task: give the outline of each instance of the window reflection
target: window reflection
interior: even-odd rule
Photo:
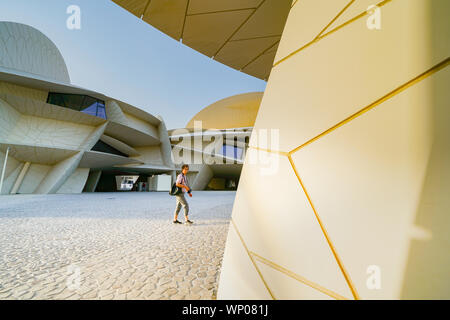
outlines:
[[[243,151],[243,149],[230,145],[228,145],[224,144],[222,150],[222,155],[223,155],[230,158],[238,159],[242,159]]]
[[[90,115],[95,116],[106,119],[105,102],[90,96],[84,95],[73,94],[55,93],[50,92],[48,96],[47,103],[67,108],[85,113]]]

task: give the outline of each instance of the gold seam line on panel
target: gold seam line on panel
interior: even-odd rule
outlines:
[[[294,163],[291,155],[289,155],[288,158],[294,172],[312,209],[322,231],[330,248],[341,271],[350,289],[355,300],[359,300],[360,299],[357,291],[353,283],[338,254],[337,253],[336,249],[331,240],[326,229],[325,228],[321,219],[317,212],[309,194],[306,189]]]
[[[354,17],[338,26],[328,32],[325,33],[318,38],[318,40],[320,40],[350,24],[365,16],[369,15],[369,13],[367,10],[363,12]],[[380,8],[394,0],[384,0],[380,2],[376,4],[375,5],[375,6]]]
[[[296,0],[292,3],[291,8],[292,9],[293,8],[298,1],[299,0]]]
[[[327,295],[337,300],[348,300],[347,298],[337,293],[307,279],[281,266],[259,255],[254,252],[250,251],[251,254],[256,257],[256,259],[270,267],[296,280],[306,285]]]
[[[281,35],[270,35],[268,36],[263,36],[247,38],[235,39],[229,40],[229,42],[236,42],[241,41],[252,40],[263,39],[268,38],[281,37]]]
[[[262,0],[260,4],[255,8],[253,12],[249,14],[249,15],[238,27],[230,36],[221,46],[213,56],[214,58],[223,48],[233,37],[250,19],[257,11],[262,5],[266,0]]]
[[[273,300],[276,300],[271,290],[263,277],[261,272],[255,262],[252,255],[251,255],[249,250],[242,237],[233,219],[231,219],[232,224],[235,230],[239,237],[242,244],[250,259],[258,274],[267,290]]]
[[[203,12],[188,14],[186,15],[189,16],[207,15],[209,14],[222,13],[233,12],[240,11],[251,10],[255,10],[256,8],[254,7],[250,7],[252,8],[241,8],[235,9],[221,10],[217,11]]]
[[[367,15],[368,13],[369,12],[365,11],[347,21],[326,33],[321,35],[321,36],[314,39],[308,43],[279,60],[275,63],[274,63],[273,67],[275,67],[281,63],[287,60],[293,56],[307,48],[313,44],[321,40],[335,32],[339,30],[353,22],[354,22]],[[376,6],[381,7],[394,0],[384,0],[376,5]]]
[[[290,154],[287,152],[275,150],[266,149],[252,146],[247,147],[255,150],[262,151],[269,153],[273,153],[278,154],[283,156],[287,156]]]
[[[320,37],[335,21],[355,2],[355,0],[350,0],[350,1],[335,17],[325,26],[315,38],[314,40]]]
[[[141,18],[142,19],[144,18],[149,6],[151,2],[151,0],[148,0],[148,1],[143,11]]]
[[[450,57],[443,61],[428,70],[416,77],[402,85],[360,110],[323,132],[301,145],[289,152],[288,154],[291,155],[308,145],[332,132],[333,131],[373,109],[381,104],[399,94],[404,91],[410,87],[432,75],[437,72],[446,67],[450,64]]]
[[[187,0],[185,11],[185,15],[184,18],[181,32],[180,39],[183,39],[185,27],[187,17],[187,13],[189,8],[190,0]]]
[[[277,40],[276,42],[259,54],[249,62],[240,69],[241,70],[243,70],[256,61],[262,56],[268,52],[268,51],[274,47],[279,44],[280,40]]]

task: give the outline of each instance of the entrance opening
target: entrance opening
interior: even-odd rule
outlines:
[[[133,188],[135,183],[139,178],[139,176],[115,176],[117,189],[119,191],[131,191]]]

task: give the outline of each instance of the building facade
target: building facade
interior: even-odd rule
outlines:
[[[203,109],[190,120],[185,128],[172,130],[169,131],[174,161],[178,169],[184,164],[190,164],[189,180],[193,190],[236,190],[253,128],[262,98],[263,92],[252,92],[237,95],[220,100]]]
[[[104,95],[72,85],[64,59],[55,45],[43,34],[30,26],[9,22],[0,22],[0,150],[1,194],[79,193],[83,191],[118,191],[115,176],[137,175],[143,182],[153,175],[166,174],[172,176],[174,168],[171,158],[171,146],[165,125],[162,119],[154,116],[138,108]]]

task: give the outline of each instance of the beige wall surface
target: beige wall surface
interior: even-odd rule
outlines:
[[[47,174],[50,170],[51,166],[36,164],[31,164],[18,191],[19,194],[30,194],[34,193],[44,179]]]
[[[19,121],[21,116],[19,112],[6,102],[0,98],[0,139],[5,140],[10,134],[10,133],[14,128]]]
[[[48,146],[66,148],[79,148],[81,144],[89,135],[94,129],[94,127],[65,121],[60,121],[51,119],[28,116],[22,116],[6,138],[10,142],[15,142],[24,144]]]
[[[61,194],[80,193],[82,192],[88,178],[90,169],[88,168],[77,168],[73,173],[64,183],[59,189],[56,193]]]
[[[159,137],[159,135],[157,130],[158,129],[153,126],[147,122],[132,115],[128,113],[124,113],[125,116],[128,122],[128,126],[138,130],[155,137]]]
[[[9,94],[17,96],[21,95],[20,96],[36,100],[43,101],[47,101],[48,93],[47,91],[30,88],[21,86],[6,82],[0,81],[0,93],[5,94]]]
[[[131,157],[132,158],[141,161],[145,163],[151,163],[157,165],[165,165],[165,164],[162,158],[160,146],[152,146],[150,147],[141,147],[135,148],[137,152],[138,151],[140,155],[139,156]]]
[[[261,151],[253,134],[242,175],[234,207],[218,293],[218,299],[412,299],[449,299],[450,240],[448,227],[450,223],[448,193],[450,146],[450,117],[448,84],[450,80],[449,1],[403,0],[379,1],[381,29],[369,29],[367,23],[376,13],[365,11],[371,3],[367,1],[305,1],[296,1],[291,10],[257,118],[254,133],[261,129],[279,129],[279,145],[272,144],[271,150]],[[269,158],[268,163],[248,161],[256,157]],[[271,175],[264,170],[269,164],[277,168]]]

